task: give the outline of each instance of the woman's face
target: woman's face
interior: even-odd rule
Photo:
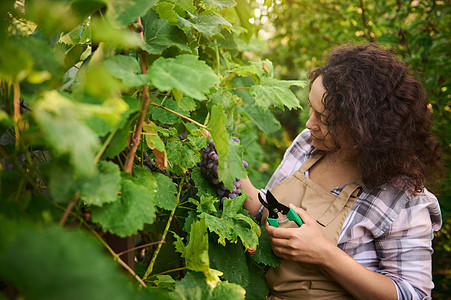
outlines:
[[[315,79],[312,85],[309,95],[309,99],[308,103],[310,108],[308,121],[306,123],[306,127],[310,130],[313,146],[319,150],[330,151],[336,149],[336,147],[332,140],[332,137],[328,133],[328,129],[325,123],[326,118],[328,113],[325,109],[322,100],[326,92],[322,83],[322,77],[320,76]]]

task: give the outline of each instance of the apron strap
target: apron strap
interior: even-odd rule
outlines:
[[[317,220],[318,223],[326,227],[339,213],[345,206],[348,201],[354,202],[358,196],[362,188],[359,184],[352,182],[354,183],[347,184],[329,207]]]
[[[295,173],[299,173],[298,172],[302,175],[311,167],[324,156],[324,153],[317,153],[315,154],[314,154],[305,161],[301,166]]]

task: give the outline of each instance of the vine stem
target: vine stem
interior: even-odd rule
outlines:
[[[204,125],[194,120],[179,113],[161,105],[155,103],[151,103],[151,105],[161,108],[170,112],[186,120],[195,124],[200,127],[207,129],[207,126]]]
[[[107,147],[110,143],[114,136],[117,131],[117,128],[110,133],[107,139],[104,143],[101,150],[98,152],[94,160],[94,165],[96,165],[105,151]]]
[[[171,223],[178,205],[180,201],[182,189],[185,178],[183,176],[179,185],[179,190],[177,195],[176,204],[169,217],[165,228],[162,236],[161,241],[165,241],[167,233],[168,233],[170,226]],[[152,273],[155,262],[163,244],[164,243],[160,243],[154,253],[150,263],[143,277],[143,281],[145,281],[149,276]]]
[[[153,277],[154,277],[169,273],[174,272],[185,270],[188,268],[186,267],[179,267],[181,268],[170,269],[172,270],[167,270],[157,274],[150,276]]]
[[[107,249],[112,255],[116,261],[118,261],[120,265],[126,269],[141,285],[143,287],[147,287],[143,280],[135,273],[131,267],[126,264],[119,256],[119,255],[115,253],[112,249],[102,238],[99,234],[81,219],[82,221],[85,225],[99,240]]]
[[[70,213],[75,206],[78,200],[80,195],[78,191],[74,196],[72,200],[69,204],[64,213],[59,223],[60,226],[63,227]]]
[[[148,243],[144,245],[142,245],[129,249],[128,249],[117,254],[118,256],[122,256],[122,255],[132,251],[147,247],[153,245],[159,244],[161,243],[165,243],[165,241],[158,241],[156,242]]]
[[[147,111],[149,105],[149,101],[152,103],[160,92],[156,92],[151,102],[149,95],[148,86],[144,84],[143,89],[143,99],[141,105],[140,111],[140,115],[133,134],[131,142],[131,148],[128,154],[124,167],[125,172],[130,173],[132,172],[133,165],[134,159],[140,140],[140,138],[144,121]],[[143,50],[140,55],[141,61],[141,71],[143,75],[147,74],[147,53]],[[142,26],[141,18],[139,16],[136,21]],[[140,38],[144,41],[143,33],[140,33]]]
[[[13,104],[15,128],[15,132],[16,148],[20,147],[19,146],[20,136],[20,126],[21,121],[20,104],[20,84],[18,80],[17,79],[13,86],[14,93],[13,96]]]

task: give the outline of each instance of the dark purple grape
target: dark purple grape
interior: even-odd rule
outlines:
[[[240,141],[238,137],[232,137],[232,141],[233,140],[238,143],[240,143]]]
[[[228,198],[232,199],[237,197],[237,194],[233,193],[230,193],[228,196]]]
[[[244,160],[242,161],[245,168],[249,167],[248,166],[248,163]]]
[[[209,154],[209,158],[213,161],[217,162],[218,160],[218,156],[214,151],[213,153]]]
[[[212,169],[212,171],[216,174],[218,174],[218,165],[215,164]]]
[[[207,165],[207,169],[212,169],[214,165],[214,162],[210,160],[209,161]]]
[[[208,144],[211,148],[214,148],[215,146],[213,140],[210,140]]]
[[[224,197],[225,191],[226,190],[223,190],[219,188],[218,188],[216,192],[218,196],[222,197],[223,195]]]
[[[204,149],[205,153],[209,153],[211,151],[209,147],[207,145]]]
[[[185,140],[186,138],[186,134],[182,133],[178,135],[178,136],[180,140]]]
[[[232,193],[237,194],[241,193],[240,192],[240,189],[235,187],[235,185],[232,191]]]
[[[211,182],[215,185],[219,184],[219,182],[218,178],[213,178],[212,177]]]
[[[227,197],[222,197],[221,200],[220,204],[221,202],[221,206],[226,198],[227,200]]]
[[[241,188],[241,183],[238,179],[234,184],[237,188]]]
[[[220,181],[219,188],[220,188],[224,190],[227,190],[227,186],[226,188],[225,185],[221,182]]]

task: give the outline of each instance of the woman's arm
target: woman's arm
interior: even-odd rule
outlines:
[[[243,206],[246,210],[248,210],[251,215],[255,217],[258,213],[261,207],[261,203],[258,199],[259,190],[253,186],[251,182],[248,177],[244,179],[240,179],[241,187],[242,191],[248,195],[249,196],[246,200]]]
[[[329,275],[353,296],[358,299],[397,299],[397,290],[393,281],[389,278],[383,275],[369,270],[358,263],[326,238],[316,222],[302,209],[290,205],[300,216],[305,223],[299,228],[277,228],[267,225],[266,229],[270,237],[274,253],[282,258],[295,261],[315,264],[319,266],[323,272]]]

